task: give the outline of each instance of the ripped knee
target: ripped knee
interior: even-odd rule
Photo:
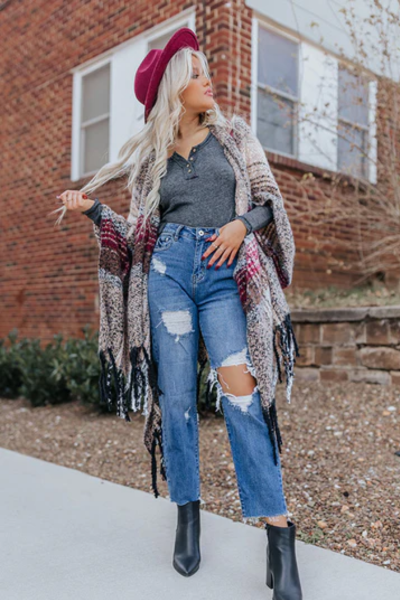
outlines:
[[[254,399],[253,394],[258,390],[257,381],[255,377],[255,369],[247,360],[247,348],[244,348],[241,352],[230,355],[223,362],[221,366],[210,369],[210,373],[208,378],[212,385],[217,384],[217,400],[216,411],[220,410],[221,396],[225,396],[232,405],[242,410],[242,412],[247,412]]]
[[[222,366],[217,368],[218,379],[223,389],[223,391],[227,393],[241,395],[248,395],[253,393],[254,388],[256,385],[256,380],[247,368],[247,364],[239,364],[241,365],[229,366]]]

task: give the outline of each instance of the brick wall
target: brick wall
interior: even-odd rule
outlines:
[[[136,0],[130,3],[119,0],[100,3],[94,0],[79,0],[75,2],[32,0],[28,2],[12,2],[2,7],[0,29],[3,42],[1,57],[1,102],[6,107],[2,119],[2,166],[0,208],[0,337],[6,336],[12,328],[18,328],[21,335],[49,340],[56,332],[77,337],[85,324],[98,325],[97,300],[97,248],[89,219],[73,213],[68,214],[61,229],[54,228],[55,216],[48,213],[56,207],[55,196],[65,189],[80,189],[88,180],[70,182],[72,98],[72,69],[195,4],[186,0]],[[207,55],[216,92],[216,99],[227,116],[234,111],[250,120],[251,62],[251,27],[252,11],[240,0],[225,1],[209,0],[196,4],[196,28],[201,48]],[[297,249],[293,287],[311,288],[333,283],[345,287],[350,286],[356,274],[350,272],[328,271],[323,254],[314,255],[302,222],[293,218],[292,222]],[[309,167],[271,155],[271,165],[282,191],[290,218],[293,204],[302,200],[297,182]],[[128,213],[129,199],[120,182],[114,182],[104,186],[96,195],[123,215]],[[320,231],[321,239],[326,240],[333,232],[328,229]],[[346,227],[335,233],[340,237],[352,235]]]
[[[292,310],[292,316],[296,337],[299,343],[301,356],[296,359],[295,376],[298,381],[342,382],[350,381],[400,385],[400,306],[393,307],[370,307],[343,309],[305,310]]]

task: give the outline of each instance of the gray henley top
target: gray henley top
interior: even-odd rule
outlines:
[[[222,146],[214,135],[209,131],[208,135],[202,142],[191,148],[188,160],[175,151],[167,160],[167,173],[160,181],[160,218],[159,235],[167,222],[178,223],[193,227],[221,227],[236,218],[242,220],[247,230],[246,235],[253,231],[263,227],[272,220],[273,214],[270,205],[256,206],[244,215],[236,216],[234,199],[235,195],[236,182],[233,170],[224,153]],[[102,203],[96,198],[93,206],[83,213],[100,226]]]

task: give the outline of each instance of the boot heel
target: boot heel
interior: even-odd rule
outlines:
[[[269,562],[267,557],[267,564],[266,581],[266,585],[271,589],[273,589],[272,573],[269,567]]]
[[[269,552],[270,548],[269,547],[269,543],[267,543],[266,552],[266,585],[271,589],[273,589],[272,572],[270,568]]]

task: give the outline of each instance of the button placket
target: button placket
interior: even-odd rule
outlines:
[[[197,148],[195,147],[193,147],[190,152],[190,154],[188,160],[191,161],[192,161],[192,163],[188,162],[187,165],[188,173],[191,173],[193,169],[194,173],[195,172],[194,167],[194,157],[193,155]]]
[[[193,147],[190,152],[190,154],[187,160],[185,160],[186,170],[186,179],[190,179],[196,177],[197,177],[196,172],[194,166],[194,160],[192,155],[195,150]]]
[[[175,161],[186,171],[184,174],[184,178],[187,179],[197,178],[198,176],[196,173],[195,164],[197,157],[197,151],[199,146],[203,146],[207,140],[211,138],[211,132],[208,137],[195,147],[193,146],[187,159],[178,153],[175,152],[172,156]]]

